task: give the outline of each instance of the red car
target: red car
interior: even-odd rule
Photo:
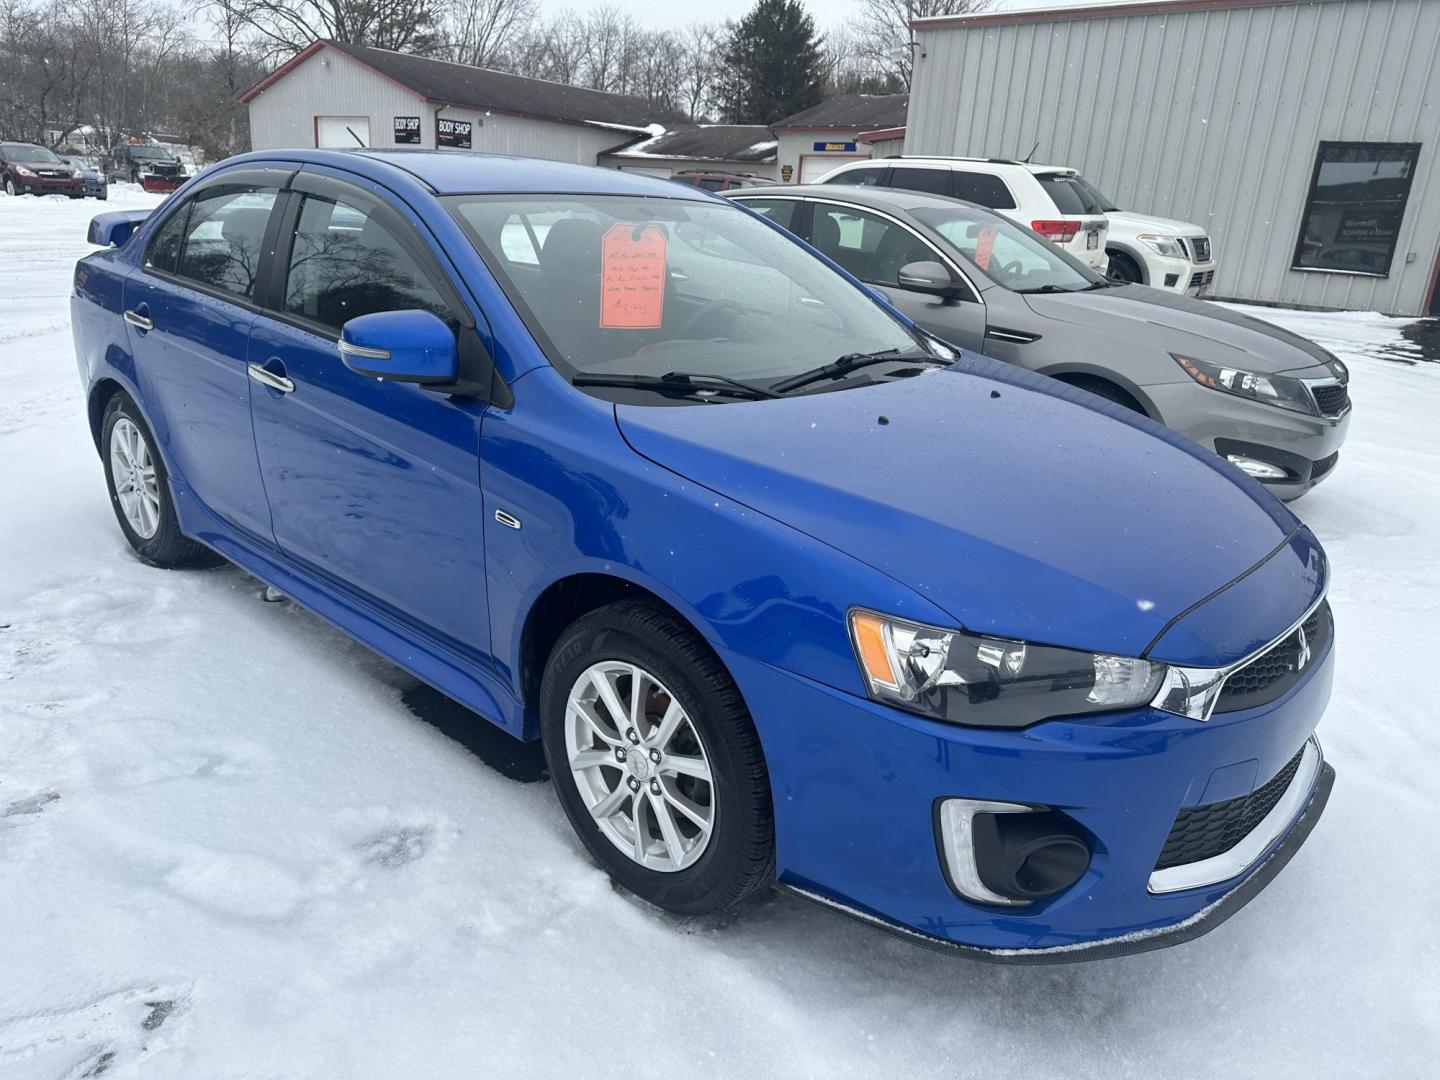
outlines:
[[[773,185],[774,181],[750,174],[699,170],[687,170],[675,173],[671,176],[672,180],[697,186],[710,191],[725,191],[757,186]]]
[[[78,171],[65,163],[51,150],[37,145],[15,142],[0,142],[0,180],[6,193],[12,196],[22,194],[62,194],[81,199],[85,194],[84,182]]]

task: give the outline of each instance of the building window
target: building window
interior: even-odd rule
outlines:
[[[1389,274],[1420,149],[1419,144],[1321,142],[1292,265],[1294,269],[1350,273],[1384,277]]]

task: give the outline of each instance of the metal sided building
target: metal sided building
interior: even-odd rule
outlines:
[[[593,165],[601,154],[653,136],[680,118],[642,99],[376,48],[318,39],[239,97],[249,106],[252,146],[256,150],[295,147],[409,146],[522,155]]]
[[[915,69],[904,149],[905,154],[1024,158],[1077,168],[1118,207],[1201,224],[1213,237],[1219,262],[1215,296],[1304,307],[1377,310],[1400,315],[1440,314],[1440,168],[1440,0],[1164,0],[1151,2],[930,18],[915,21]]]

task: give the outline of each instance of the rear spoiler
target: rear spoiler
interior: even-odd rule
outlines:
[[[90,221],[87,238],[89,243],[100,246],[123,246],[134,232],[150,214],[151,210],[134,210],[104,213],[96,216]]]

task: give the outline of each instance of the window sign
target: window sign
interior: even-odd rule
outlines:
[[[421,143],[420,128],[420,116],[395,116],[393,120],[393,140],[396,145],[403,145],[408,144],[417,145]]]
[[[472,149],[472,122],[437,117],[436,146],[441,148]]]
[[[1419,150],[1419,144],[1321,142],[1292,265],[1294,269],[1358,274],[1387,277],[1394,256]]]

